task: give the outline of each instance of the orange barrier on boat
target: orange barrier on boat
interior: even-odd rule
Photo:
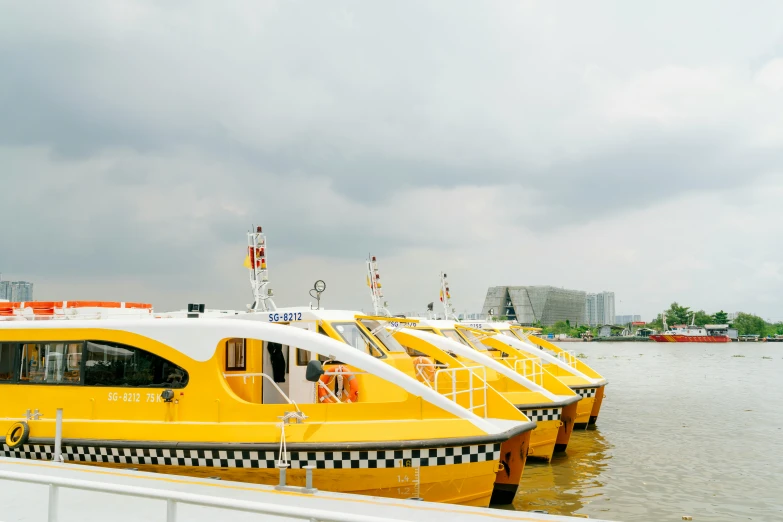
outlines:
[[[62,301],[54,302],[33,301],[29,302],[6,302],[0,303],[0,316],[13,316],[21,312],[26,309],[32,309],[33,315],[55,315],[56,309],[100,308],[150,310],[152,310],[152,304],[144,303],[139,303],[96,301]]]
[[[68,301],[64,303],[66,308],[84,308],[88,307],[97,308],[123,308],[123,302],[86,301]],[[129,303],[124,303],[124,308],[129,309],[152,309],[152,305],[143,303]]]
[[[55,308],[62,308],[63,302],[24,302],[25,308],[32,308],[34,315],[54,315],[55,312]]]

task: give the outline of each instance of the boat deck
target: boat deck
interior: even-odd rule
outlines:
[[[148,522],[177,520],[190,522],[224,520],[230,515],[232,522],[256,520],[303,520],[302,515],[294,516],[294,511],[311,510],[320,514],[314,520],[350,520],[431,522],[441,519],[455,522],[502,521],[568,521],[576,518],[508,510],[479,508],[317,491],[309,494],[301,491],[281,491],[269,486],[141,472],[137,471],[38,461],[0,458],[0,501],[3,522],[48,520],[86,522],[110,520],[116,522],[144,520]],[[49,513],[49,500],[56,497],[57,513],[54,519]],[[262,515],[253,506],[267,509],[276,515]],[[111,493],[89,489],[93,487],[115,490]],[[54,494],[47,481],[58,485]],[[41,484],[22,482],[27,479],[39,480]],[[176,498],[176,503],[166,500],[167,495]],[[223,505],[215,508],[215,500]],[[204,505],[194,505],[201,500]]]

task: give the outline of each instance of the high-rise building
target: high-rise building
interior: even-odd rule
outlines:
[[[614,324],[619,325],[625,325],[629,323],[636,322],[641,322],[641,315],[616,315],[615,318]]]
[[[12,302],[29,301],[33,301],[33,283],[22,281],[0,281],[0,299],[6,299]]]
[[[570,290],[548,286],[499,286],[489,288],[487,293],[482,311],[482,315],[491,315],[517,321],[523,325],[532,325],[538,323],[544,326],[550,326],[559,321],[569,321],[571,325],[575,326],[584,322],[585,312],[585,291]]]
[[[585,322],[592,326],[611,324],[615,324],[615,297],[614,292],[608,292],[604,291],[599,293],[590,293],[586,294],[585,312]]]

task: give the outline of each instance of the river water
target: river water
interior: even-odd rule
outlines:
[[[561,343],[563,348],[584,354],[585,362],[609,380],[596,430],[574,431],[566,455],[554,458],[551,464],[527,463],[514,507],[519,510],[544,510],[551,514],[585,514],[592,518],[629,521],[676,521],[689,514],[696,521],[750,520],[755,521],[783,520],[783,343],[676,344],[672,343]]]

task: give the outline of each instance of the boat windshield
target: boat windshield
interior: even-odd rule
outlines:
[[[468,344],[458,333],[456,330],[450,329],[441,329],[440,331],[443,336],[467,346]]]
[[[509,331],[514,338],[521,340],[525,340],[525,332],[523,331],[513,330],[509,330]]]
[[[388,351],[393,352],[405,353],[406,351],[384,326],[383,328],[378,321],[362,319],[361,322],[385,347]]]
[[[510,330],[500,330],[500,334],[501,333],[512,338],[517,339],[517,337],[513,332],[513,331],[509,329]]]
[[[354,322],[346,322],[344,323],[333,323],[332,326],[338,333],[345,343],[358,350],[378,358],[382,358],[386,356],[376,345]]]

